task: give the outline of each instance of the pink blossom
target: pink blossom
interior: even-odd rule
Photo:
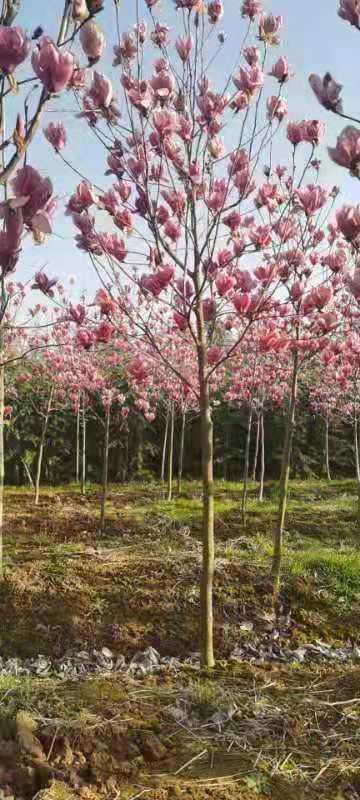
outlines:
[[[311,295],[314,305],[318,310],[322,310],[330,301],[332,298],[333,293],[331,287],[329,286],[322,285],[311,291]]]
[[[96,294],[94,303],[100,307],[100,311],[103,316],[110,316],[114,313],[116,306],[115,302],[111,298],[104,289],[99,289]]]
[[[238,230],[242,221],[242,217],[240,213],[235,211],[233,211],[222,219],[223,224],[230,228],[231,232],[233,233]]]
[[[306,215],[310,216],[314,214],[322,208],[328,199],[328,191],[324,188],[320,186],[311,184],[304,189],[299,189],[295,190],[295,194]]]
[[[173,315],[173,319],[175,323],[179,330],[184,331],[186,330],[188,324],[186,316],[176,311],[175,311]]]
[[[164,230],[165,235],[169,238],[175,243],[180,239],[181,235],[181,229],[180,224],[170,219],[165,223]]]
[[[36,49],[32,55],[32,66],[36,75],[41,81],[48,92],[57,94],[62,91],[70,83],[74,70],[75,62],[74,57],[70,52],[60,50],[49,37],[42,37]]]
[[[250,96],[260,89],[263,85],[264,81],[264,75],[262,69],[257,65],[249,68],[240,67],[238,75],[233,78],[234,85],[242,92]]]
[[[54,293],[53,288],[57,283],[58,279],[57,278],[49,279],[44,272],[36,272],[35,277],[34,283],[32,286],[33,289],[38,289],[48,296],[52,298],[54,297]]]
[[[207,7],[207,11],[210,24],[216,24],[220,20],[223,15],[224,11],[223,7],[222,0],[211,0]]]
[[[186,37],[180,37],[176,40],[175,45],[178,54],[181,60],[185,63],[188,59],[190,55],[192,48],[192,39],[190,35]]]
[[[69,315],[71,320],[77,324],[80,325],[83,323],[86,317],[86,310],[84,306],[80,304],[74,306],[70,303],[69,310]]]
[[[342,18],[350,23],[351,25],[357,27],[360,31],[360,5],[359,0],[340,0],[340,3],[338,11],[338,15]]]
[[[162,103],[170,100],[173,94],[175,83],[174,79],[170,73],[166,70],[162,70],[162,71],[158,73],[151,79],[150,83],[156,99],[157,100]]]
[[[230,275],[225,273],[218,275],[215,281],[216,287],[218,292],[221,297],[225,296],[234,286],[236,280]]]
[[[360,300],[360,268],[356,268],[353,274],[348,280],[348,284],[350,291],[355,298],[355,299]]]
[[[212,158],[216,159],[220,159],[225,153],[225,147],[223,141],[218,136],[214,136],[209,140],[208,145],[208,149],[210,154]]]
[[[126,258],[127,254],[125,243],[123,239],[119,239],[117,235],[113,234],[103,233],[98,236],[99,243],[103,250],[106,255],[110,255],[112,257],[121,264]]]
[[[337,140],[336,148],[328,148],[329,155],[334,162],[340,166],[344,167],[350,171],[351,175],[356,177],[360,177],[360,130],[359,130],[353,126],[348,126],[343,129]]]
[[[260,52],[258,48],[254,46],[250,46],[246,48],[245,48],[243,52],[243,55],[245,59],[250,66],[255,66],[259,64],[260,58]]]
[[[269,74],[271,76],[276,78],[280,84],[284,83],[290,79],[290,77],[293,77],[293,73],[290,68],[287,59],[284,57],[280,57],[277,61],[273,66]]]
[[[356,245],[357,241],[360,236],[360,206],[348,206],[344,205],[336,214],[336,219],[338,227],[346,240],[351,242]]]
[[[99,325],[95,332],[96,340],[100,343],[106,344],[110,342],[115,332],[115,327],[105,320],[102,320]]]
[[[67,214],[80,213],[97,203],[97,198],[90,183],[84,180],[77,187],[75,193],[71,196],[67,206]]]
[[[162,47],[168,44],[170,40],[169,34],[170,28],[167,26],[158,22],[157,22],[155,26],[154,30],[151,34],[151,39],[154,44],[159,47]]]
[[[241,315],[246,315],[251,305],[251,298],[249,294],[236,294],[233,298],[233,304],[237,312]]]
[[[281,122],[288,112],[287,102],[283,99],[275,96],[270,96],[267,101],[267,115],[270,120],[276,119]]]
[[[262,249],[266,247],[270,244],[271,240],[271,231],[270,227],[265,225],[266,226],[259,226],[254,229],[250,234],[250,238],[256,249]]]
[[[66,142],[67,140],[65,126],[61,123],[50,123],[45,130],[44,128],[44,134],[49,143],[53,146],[56,151],[59,152],[66,146]]]
[[[106,44],[106,42],[104,34],[94,20],[88,20],[81,28],[79,36],[83,51],[88,58],[89,64],[92,65],[96,64],[102,55]]]
[[[114,55],[113,66],[115,67],[125,62],[130,62],[136,58],[138,50],[138,45],[136,41],[135,36],[130,32],[122,35],[119,45],[115,45],[113,49]]]
[[[72,18],[74,22],[81,22],[88,17],[89,14],[87,6],[86,0],[73,0],[72,9]]]
[[[20,26],[16,27],[0,26],[0,68],[5,74],[9,74],[13,72],[17,66],[24,62],[28,55],[31,48],[31,43]]]
[[[251,21],[262,12],[262,2],[259,0],[244,0],[241,11],[242,17],[248,17]]]
[[[283,201],[283,197],[279,192],[276,184],[266,183],[259,187],[258,193],[255,199],[256,206],[260,208],[264,206],[271,212],[275,211],[278,207]]]
[[[289,122],[287,128],[287,137],[291,143],[295,146],[301,142],[306,141],[306,130],[304,122]]]
[[[266,15],[262,14],[259,20],[259,36],[260,40],[265,42],[271,45],[277,45],[280,43],[280,39],[278,35],[279,30],[283,27],[283,17],[279,15],[280,16],[275,16],[271,14]]]
[[[42,178],[39,172],[29,165],[26,165],[18,170],[15,177],[12,181],[13,190],[16,197],[27,201],[23,204],[22,213],[25,224],[32,228],[33,219],[38,212],[45,210],[47,205],[51,198],[53,190],[51,182],[49,178]]]
[[[125,232],[130,235],[133,229],[133,218],[130,212],[126,209],[120,210],[115,213],[114,218],[114,224],[121,230]]]
[[[89,350],[94,342],[93,334],[89,331],[84,329],[78,331],[76,339],[77,343],[81,348],[85,350]]]
[[[222,347],[214,345],[214,346],[210,347],[207,352],[207,360],[209,365],[214,365],[218,363],[223,358],[224,354],[224,350]]]
[[[325,108],[336,113],[338,112],[342,112],[342,102],[340,96],[342,88],[342,85],[336,82],[332,77],[330,73],[326,73],[323,78],[315,74],[311,74],[309,77],[309,83],[321,105]]]

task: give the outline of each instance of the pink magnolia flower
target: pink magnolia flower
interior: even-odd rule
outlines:
[[[336,214],[336,220],[338,228],[346,240],[352,243],[357,246],[357,241],[360,235],[360,206],[350,206],[344,205]]]
[[[49,143],[53,146],[56,151],[59,152],[66,146],[67,137],[65,128],[62,123],[50,123],[44,130],[44,134]]]
[[[258,193],[255,199],[256,206],[260,208],[264,206],[268,208],[269,212],[274,212],[283,201],[283,197],[279,192],[276,184],[266,183],[259,187]]]
[[[304,122],[305,130],[305,140],[317,146],[325,134],[325,125],[323,122],[316,120],[309,120]]]
[[[220,137],[214,136],[209,139],[208,145],[208,149],[210,154],[212,158],[216,159],[220,159],[224,154],[225,156],[226,149],[224,144]]]
[[[342,85],[336,82],[332,77],[330,73],[326,73],[323,78],[315,74],[311,74],[309,77],[309,81],[310,85],[321,105],[328,110],[335,112],[342,112],[342,102],[340,96],[342,88]]]
[[[165,223],[164,230],[165,235],[175,243],[180,239],[181,235],[181,229],[180,224],[170,219]]]
[[[178,54],[181,60],[185,63],[188,59],[190,55],[192,48],[192,40],[191,35],[187,37],[180,37],[176,40],[175,45]]]
[[[138,50],[138,46],[137,42],[133,33],[129,32],[122,35],[119,45],[115,45],[113,49],[114,55],[113,66],[115,67],[125,62],[130,62],[136,58]]]
[[[90,65],[94,65],[99,60],[103,53],[106,44],[106,40],[104,34],[94,20],[89,20],[82,26],[79,36],[83,51],[87,57]]]
[[[74,22],[81,22],[88,17],[89,13],[87,5],[86,0],[73,0],[72,9],[72,18]]]
[[[166,70],[161,70],[151,79],[150,84],[155,96],[155,99],[161,103],[163,103],[171,99],[174,91],[175,86],[175,82],[173,76]]]
[[[44,294],[52,298],[54,297],[54,293],[53,288],[57,283],[58,279],[57,278],[49,279],[44,272],[37,272],[35,276],[34,284],[32,286],[33,289],[39,289]]]
[[[121,230],[127,233],[127,234],[131,234],[133,229],[133,218],[130,212],[126,209],[115,212],[114,218],[114,224]]]
[[[99,235],[98,239],[101,246],[105,254],[110,256],[120,263],[122,263],[126,259],[127,253],[125,243],[123,239],[119,239],[117,235],[113,234],[104,233]]]
[[[31,48],[31,42],[20,27],[14,27],[0,26],[0,68],[5,74],[9,74],[13,72],[17,66],[24,62],[28,55]]]
[[[340,3],[338,11],[338,15],[342,18],[347,21],[352,25],[360,29],[360,5],[359,0],[340,0]]]
[[[242,92],[251,96],[263,86],[264,82],[264,75],[262,69],[257,65],[256,65],[247,69],[243,67],[240,67],[238,75],[233,78],[234,85]]]
[[[207,7],[207,11],[210,24],[216,24],[220,20],[223,15],[224,11],[223,7],[222,0],[211,0]]]
[[[351,292],[355,298],[355,299],[360,300],[360,268],[356,268],[353,274],[348,280],[348,285]]]
[[[52,196],[53,190],[52,184],[49,178],[42,178],[39,172],[29,165],[26,165],[18,170],[12,182],[12,186],[15,196],[23,203],[22,212],[25,224],[31,228],[33,224],[33,220],[36,215],[42,211],[46,211],[46,208]]]
[[[207,352],[207,360],[209,365],[214,365],[218,363],[223,358],[224,354],[224,350],[221,346],[214,345],[209,348]]]
[[[233,298],[233,304],[237,312],[241,315],[246,315],[250,308],[251,304],[251,298],[249,294],[245,293],[246,294],[236,294]]]
[[[311,296],[315,307],[319,310],[321,310],[329,303],[332,298],[333,294],[332,290],[330,286],[326,286],[322,285],[311,291]]]
[[[175,311],[173,315],[173,320],[177,327],[180,331],[185,331],[187,327],[188,323],[186,316],[176,311]]]
[[[277,45],[280,43],[280,39],[278,35],[279,30],[283,27],[283,17],[279,15],[280,16],[275,16],[271,14],[266,15],[262,14],[259,20],[259,36],[260,40],[265,42],[271,45]]]
[[[42,37],[37,48],[32,55],[32,66],[36,75],[41,81],[48,92],[56,94],[66,88],[71,80],[74,70],[75,62],[74,57],[70,52],[60,50],[49,37]]]
[[[269,74],[271,76],[276,78],[281,84],[289,80],[295,74],[291,70],[288,63],[287,59],[284,57],[280,57],[277,61],[273,66]]]
[[[259,0],[244,0],[241,11],[242,17],[248,17],[251,21],[262,12],[262,2]]]
[[[236,280],[230,275],[225,273],[218,275],[215,281],[216,286],[218,293],[221,297],[225,296],[234,286]]]
[[[270,96],[267,101],[267,115],[270,120],[277,119],[280,123],[288,113],[288,108],[287,103],[284,99],[274,96]]]
[[[345,127],[339,136],[335,148],[327,148],[331,159],[337,164],[348,169],[353,176],[360,177],[360,130],[350,125]]]
[[[114,312],[116,308],[116,303],[112,299],[106,292],[104,289],[99,289],[96,294],[94,302],[100,307],[100,313],[104,316],[111,316]]]
[[[250,47],[245,48],[243,52],[243,55],[245,59],[250,66],[255,66],[259,63],[260,59],[260,51],[257,47],[253,46],[248,46]]]
[[[105,320],[102,320],[99,325],[95,332],[95,335],[97,342],[107,344],[110,342],[115,332],[115,327]]]
[[[90,183],[84,180],[77,187],[75,193],[71,196],[67,206],[67,214],[81,213],[85,210],[89,209],[92,205],[97,203],[97,198]]]
[[[84,329],[80,329],[77,334],[76,340],[79,347],[85,350],[89,350],[94,342],[93,334],[89,331]]]
[[[75,322],[76,324],[81,325],[84,321],[86,317],[86,310],[84,306],[80,304],[74,306],[70,303],[69,310],[69,314],[71,321]]]
[[[321,209],[327,201],[329,194],[325,188],[320,186],[311,184],[306,187],[307,188],[294,190],[296,197],[307,216],[311,216]]]
[[[151,34],[151,40],[156,46],[161,48],[169,43],[170,39],[169,35],[170,29],[169,27],[158,22],[155,25],[154,31]]]

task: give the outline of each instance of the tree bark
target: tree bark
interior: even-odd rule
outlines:
[[[85,403],[85,399],[83,395],[82,400],[82,465],[81,488],[81,495],[85,497],[86,491],[86,426]]]
[[[201,615],[201,664],[209,669],[215,665],[213,643],[213,584],[215,551],[214,532],[214,490],[213,467],[213,426],[210,403],[209,386],[205,376],[205,367],[206,351],[205,346],[199,346],[199,353],[200,413],[201,426],[202,475],[203,483],[203,509],[202,528],[203,544],[202,571],[200,591]]]
[[[360,466],[359,443],[359,425],[357,415],[354,421],[354,442],[355,456],[356,476],[357,482],[358,504],[357,510],[359,521],[360,519]]]
[[[80,398],[79,401],[77,410],[76,423],[76,483],[79,484],[80,474]]]
[[[182,411],[181,427],[179,449],[178,477],[178,493],[181,494],[182,482],[183,465],[184,449],[185,439],[186,417],[186,412],[184,408]]]
[[[173,470],[174,443],[174,427],[175,409],[175,405],[172,401],[170,412],[170,436],[168,458],[167,490],[167,500],[169,503],[172,499]]]
[[[261,408],[260,417],[260,435],[261,439],[260,458],[260,474],[259,497],[259,501],[262,502],[263,500],[264,485],[265,467],[265,447],[264,424],[264,412]]]
[[[252,474],[252,481],[256,481],[256,475],[258,460],[259,451],[260,433],[261,422],[260,417],[261,416],[260,411],[258,411],[257,420],[256,433],[255,448],[253,465]]]
[[[169,412],[169,405],[166,412],[166,420],[162,451],[161,474],[161,480],[163,484],[165,481],[165,475],[166,457],[167,445],[169,426],[170,413]]]
[[[51,406],[53,394],[53,388],[51,388],[46,409],[39,447],[37,463],[35,485],[35,505],[38,505],[39,501],[40,493],[40,485],[42,465],[43,456],[45,444],[45,439],[50,415],[51,411]]]
[[[327,480],[331,481],[330,465],[329,452],[329,420],[326,414],[325,423],[325,472]]]
[[[283,532],[286,514],[290,469],[292,442],[295,420],[298,385],[299,359],[297,350],[293,356],[293,363],[291,389],[283,449],[280,481],[279,488],[279,502],[277,523],[274,534],[274,544],[271,575],[273,586],[274,596],[278,595],[280,584],[280,578],[282,555]]]
[[[109,439],[111,406],[109,404],[106,410],[104,432],[103,457],[102,487],[101,513],[100,516],[100,528],[102,532],[105,528],[106,512],[106,505],[108,485],[108,474],[109,452]]]
[[[4,575],[3,552],[3,520],[4,498],[4,416],[5,394],[5,367],[0,365],[0,581],[3,581]],[[0,354],[1,362],[4,356],[2,348],[1,347]]]
[[[245,525],[246,523],[246,509],[248,488],[249,468],[249,459],[250,449],[251,431],[253,411],[253,404],[251,400],[249,410],[245,451],[244,469],[243,480],[242,505],[242,524]]]

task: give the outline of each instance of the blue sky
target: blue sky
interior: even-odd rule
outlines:
[[[337,17],[338,0],[268,0],[266,10],[285,16],[280,47],[273,49],[271,63],[280,55],[286,55],[296,74],[288,87],[289,119],[317,118],[327,123],[326,144],[334,144],[337,135],[345,123],[320,107],[308,86],[308,75],[312,72],[324,74],[328,69],[344,87],[343,93],[345,110],[354,115],[358,114],[360,33]],[[74,248],[72,220],[63,218],[60,210],[55,221],[55,234],[44,247],[26,246],[17,277],[24,280],[32,275],[35,269],[47,265],[47,273],[60,277],[66,284],[68,275],[76,274],[78,291],[85,289],[91,294],[98,284],[87,257]],[[110,186],[111,178],[104,178],[104,158],[87,126],[75,119],[75,105],[70,95],[65,94],[56,99],[45,116],[43,127],[59,113],[67,128],[69,145],[64,153],[81,171],[103,186]],[[28,162],[52,178],[56,194],[65,200],[77,183],[75,175],[67,169],[53,152],[40,131],[31,149]],[[224,0],[225,14],[220,28],[226,32],[228,37],[222,52],[213,69],[214,74],[231,69],[244,31],[244,24],[240,15],[240,0]],[[16,21],[31,33],[39,24],[51,36],[56,33],[54,7],[61,9],[62,0],[32,0],[31,4],[24,1],[24,8]],[[339,184],[346,202],[360,202],[360,183],[330,162],[324,145],[318,152],[323,164],[322,181],[327,185]],[[107,36],[108,52],[98,68],[113,79],[116,89],[120,73],[112,68],[112,47],[115,42],[113,0],[105,0],[105,9],[98,19]],[[120,0],[121,29],[125,30],[135,23],[135,0]],[[162,0],[162,15],[175,32],[180,18],[174,13],[172,0]],[[288,163],[290,148],[275,152],[281,163]],[[143,18],[148,19],[144,0],[139,0]]]

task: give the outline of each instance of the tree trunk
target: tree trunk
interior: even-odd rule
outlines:
[[[331,481],[330,465],[329,454],[329,421],[328,416],[326,416],[325,421],[325,471],[326,477],[328,481]]]
[[[22,462],[23,467],[28,479],[30,487],[33,489],[35,489],[33,479],[30,471],[29,468],[24,459],[21,459],[21,464]]]
[[[203,483],[203,516],[202,523],[203,545],[202,572],[200,592],[201,608],[201,657],[202,665],[209,668],[214,667],[213,632],[213,584],[215,551],[214,532],[214,491],[213,468],[213,426],[210,403],[209,386],[205,378],[205,350],[200,355],[200,406],[201,428],[202,471]]]
[[[4,577],[3,552],[3,518],[4,496],[4,416],[5,394],[5,367],[0,365],[0,580],[2,581]],[[3,361],[4,354],[1,348],[0,353],[0,357]]]
[[[253,406],[252,401],[249,408],[249,410],[246,441],[245,450],[244,473],[243,478],[242,509],[242,524],[245,525],[246,523],[246,509],[248,488],[249,466],[250,443],[251,437],[251,430],[253,410]]]
[[[175,413],[174,402],[172,402],[170,412],[170,436],[168,458],[168,466],[167,485],[168,489],[167,496],[167,500],[169,503],[172,499],[173,466],[174,446],[174,421]]]
[[[162,451],[161,472],[161,480],[163,484],[165,481],[165,475],[166,457],[167,445],[169,426],[170,413],[169,412],[169,405],[166,412],[166,420]]]
[[[76,484],[79,484],[80,474],[80,398],[79,401],[77,410],[76,423]]]
[[[101,510],[100,521],[100,528],[103,533],[105,527],[106,511],[106,505],[108,485],[108,474],[109,452],[109,439],[111,406],[109,404],[106,410],[104,433],[103,456],[102,490]]]
[[[260,459],[260,476],[259,497],[259,501],[262,502],[263,500],[264,483],[265,467],[265,448],[264,425],[264,412],[261,408],[260,419],[260,434],[261,440]]]
[[[85,399],[83,395],[82,400],[82,466],[81,489],[81,495],[85,497],[86,491],[86,426],[85,403]]]
[[[178,475],[178,493],[181,494],[182,479],[183,465],[184,449],[185,439],[186,417],[186,412],[184,408],[182,412],[181,428],[179,448],[179,452]]]
[[[358,420],[356,416],[354,423],[354,441],[355,455],[356,477],[357,481],[358,503],[358,516],[360,520],[360,466],[359,443],[359,433],[358,428],[359,430]]]
[[[282,554],[282,544],[287,502],[290,471],[290,465],[293,435],[295,420],[298,383],[298,376],[299,368],[298,353],[296,350],[293,357],[293,363],[291,389],[283,449],[280,481],[279,488],[279,496],[278,519],[274,534],[274,544],[271,574],[274,592],[274,596],[278,595],[280,584],[280,577]]]
[[[252,474],[252,481],[256,481],[256,475],[258,460],[259,449],[260,433],[261,422],[260,417],[261,415],[259,410],[257,418],[256,435],[255,448],[253,465]]]
[[[53,388],[51,388],[46,409],[40,442],[38,454],[36,474],[35,485],[35,505],[38,505],[39,501],[40,491],[40,485],[42,465],[43,456],[45,444],[45,439],[50,415],[51,411],[51,406],[53,394]]]

